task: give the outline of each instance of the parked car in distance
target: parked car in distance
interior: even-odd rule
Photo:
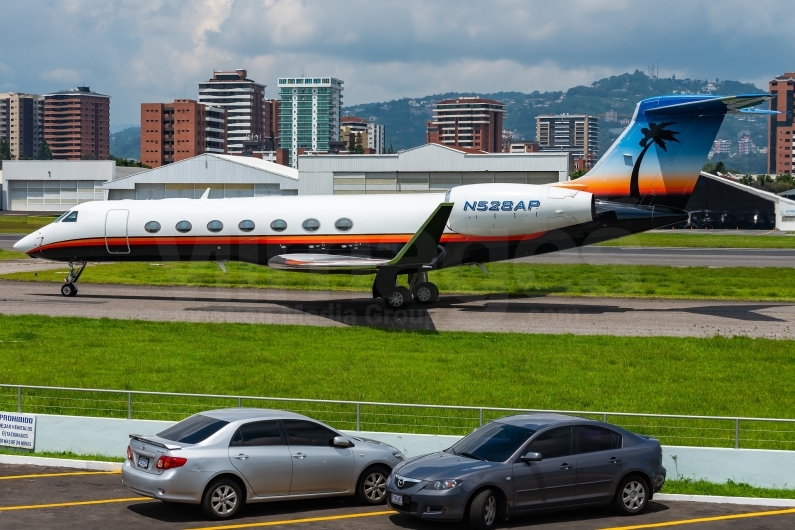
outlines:
[[[365,505],[381,504],[385,501],[386,479],[392,468],[405,458],[398,449],[378,441],[346,435],[314,419],[295,413],[266,409],[242,408],[206,411],[192,416],[155,435],[145,436],[134,434],[127,449],[127,458],[122,467],[122,483],[135,493],[168,502],[200,504],[205,514],[212,519],[228,519],[237,515],[245,503],[264,502],[321,497],[354,495]]]
[[[467,520],[474,529],[491,529],[500,520],[515,514],[611,504],[622,514],[633,515],[642,512],[665,481],[666,471],[662,464],[662,448],[656,439],[640,436],[610,424],[565,415],[547,414],[525,414],[499,419],[482,426],[446,450],[407,460],[395,466],[387,481],[387,504],[402,514],[429,520]]]

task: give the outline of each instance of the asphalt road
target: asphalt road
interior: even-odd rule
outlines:
[[[207,521],[196,506],[167,504],[138,496],[123,487],[118,473],[95,472],[67,475],[75,470],[34,466],[0,465],[0,528],[70,529],[79,528],[83,530],[112,528],[116,530],[161,529],[210,529],[235,524],[234,528],[281,527],[312,530],[373,529],[441,529],[466,527],[461,524],[434,524],[407,518],[384,507],[364,508],[347,498],[246,505],[240,517],[231,522],[221,523]],[[512,518],[509,522],[501,524],[500,528],[532,528],[577,530],[641,528],[667,522],[670,528],[774,530],[789,529],[795,527],[795,509],[754,506],[662,501],[651,501],[647,512],[634,517],[620,517],[607,508],[576,510]],[[693,519],[707,519],[698,523]]]
[[[392,311],[366,293],[322,291],[291,291],[256,289],[165,287],[78,284],[79,294],[74,299],[60,296],[59,284],[1,281],[0,286],[0,313],[173,321],[262,323],[325,326],[362,326],[416,330],[594,334],[640,336],[683,336],[710,337],[716,334],[795,339],[795,303],[654,300],[630,299],[451,295],[443,295],[439,302],[429,307],[413,305],[407,310]]]

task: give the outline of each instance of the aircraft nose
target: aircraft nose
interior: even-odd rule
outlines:
[[[34,233],[26,236],[13,245],[14,250],[26,253],[33,249],[37,246],[37,239]]]

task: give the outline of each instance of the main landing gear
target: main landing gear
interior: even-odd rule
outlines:
[[[431,304],[437,301],[439,297],[439,291],[436,285],[428,281],[427,271],[420,271],[408,274],[409,289],[397,285],[397,271],[382,269],[377,275],[373,285],[373,298],[381,297],[391,309],[404,309],[410,305],[412,301],[425,305]]]
[[[77,287],[75,285],[79,279],[83,271],[86,266],[86,262],[69,262],[69,272],[61,289],[61,294],[66,297],[73,297],[77,295],[78,291]]]

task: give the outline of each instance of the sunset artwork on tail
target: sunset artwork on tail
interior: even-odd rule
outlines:
[[[76,284],[87,262],[217,261],[241,261],[300,273],[374,274],[373,294],[395,310],[411,303],[429,304],[438,300],[439,290],[428,278],[428,271],[468,264],[479,264],[542,254],[592,244],[677,223],[689,218],[684,209],[726,113],[769,114],[773,111],[750,108],[769,99],[767,93],[725,97],[709,95],[675,95],[650,98],[639,102],[629,126],[587,175],[576,180],[543,185],[509,184],[477,184],[454,187],[444,195],[434,193],[382,195],[286,196],[216,199],[179,199],[102,201],[79,204],[45,227],[21,239],[14,248],[33,257],[69,262],[70,271],[61,289],[63,296],[76,296]],[[396,283],[399,275],[408,275],[409,290]]]

